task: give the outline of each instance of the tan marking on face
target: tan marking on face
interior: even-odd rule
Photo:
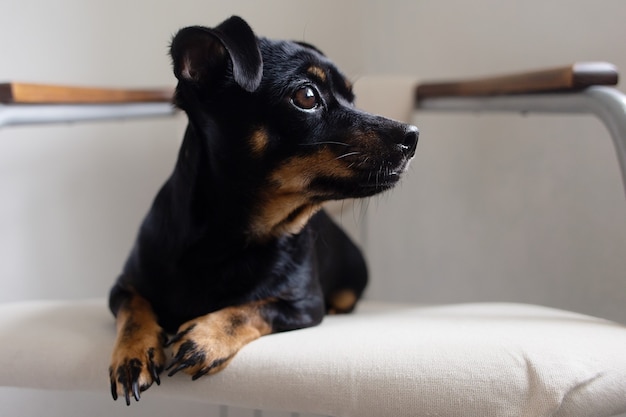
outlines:
[[[353,87],[353,83],[349,80],[346,78],[344,78],[345,86],[347,90],[352,91]]]
[[[352,171],[345,164],[342,159],[338,159],[334,153],[327,149],[323,149],[314,154],[300,157],[295,157],[288,160],[272,173],[270,179],[283,193],[287,192],[302,192],[314,179],[322,176],[327,177],[346,178],[352,176]]]
[[[269,141],[269,136],[267,131],[263,126],[254,131],[250,137],[249,141],[252,151],[255,156],[262,156],[267,148]]]
[[[322,150],[316,154],[300,157],[295,157],[286,161],[270,175],[267,186],[260,195],[260,203],[257,211],[253,217],[251,225],[251,234],[256,238],[276,237],[285,234],[298,234],[309,220],[321,207],[323,196],[314,195],[308,187],[315,178],[322,177],[349,178],[353,172],[329,150]]]
[[[254,237],[263,239],[269,237],[275,237],[286,234],[297,234],[302,230],[310,218],[321,208],[321,204],[313,204],[309,202],[307,197],[297,194],[288,194],[274,197],[267,201],[262,208],[260,213],[253,222],[252,233]]]
[[[184,344],[190,343],[195,347],[185,356],[203,355],[203,360],[184,370],[188,374],[193,375],[204,370],[208,374],[213,374],[219,372],[227,366],[241,348],[252,341],[272,332],[272,327],[261,314],[262,307],[275,300],[269,299],[236,306],[228,307],[186,322],[179,328],[179,332],[185,332],[184,336],[172,346],[175,355]]]
[[[326,72],[320,67],[316,66],[312,66],[307,69],[307,73],[315,77],[320,80],[320,81],[325,82],[327,81],[327,77]]]

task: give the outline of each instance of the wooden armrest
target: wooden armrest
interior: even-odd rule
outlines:
[[[424,83],[417,86],[416,91],[416,100],[420,100],[428,98],[458,96],[463,97],[514,94],[527,94],[549,92],[559,92],[574,91],[595,85],[616,85],[618,81],[618,74],[617,69],[613,64],[602,62],[581,62],[569,66],[507,75],[469,80],[429,83]]]
[[[10,82],[12,83],[0,83],[0,103],[27,104],[95,104],[118,103],[149,102],[171,102],[174,89],[122,89],[81,87],[35,84]]]

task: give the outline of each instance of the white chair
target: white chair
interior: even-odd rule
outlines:
[[[114,325],[103,294],[101,298],[66,300],[27,300],[0,304],[0,386],[5,388],[5,399],[26,391],[31,402],[45,401],[48,415],[138,415],[293,416],[303,417],[308,415],[370,417],[397,416],[613,416],[626,412],[626,328],[621,324],[569,311],[533,305],[494,302],[450,305],[416,305],[363,302],[353,315],[327,317],[319,327],[264,337],[245,347],[224,372],[193,382],[183,375],[163,379],[162,384],[145,392],[140,403],[127,407],[109,399],[106,368],[114,338]],[[420,86],[416,105],[413,80],[397,78],[363,78],[357,85],[361,108],[399,118],[408,118],[416,106],[422,110],[590,112],[599,116],[611,131],[622,168],[626,167],[626,99],[616,90],[589,84],[614,84],[617,75],[610,66],[581,66],[535,74],[529,79],[549,79],[549,83],[532,83],[513,91],[527,76],[463,83]],[[0,117],[5,124],[77,120],[94,104],[76,107],[65,104],[16,105],[6,87]],[[123,115],[129,110],[163,115],[172,112],[166,103],[150,105],[124,104]],[[98,117],[120,117],[118,104],[108,104],[98,110]],[[0,403],[0,415],[15,415],[16,403]],[[22,403],[18,409],[24,415],[37,415],[37,407]],[[1,277],[2,281],[34,277]],[[21,111],[29,112],[28,120],[21,119]]]

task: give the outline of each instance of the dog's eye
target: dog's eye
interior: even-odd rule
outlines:
[[[309,86],[304,86],[295,91],[293,95],[291,100],[294,105],[302,109],[307,110],[313,110],[319,106],[319,100],[316,92],[313,87]]]

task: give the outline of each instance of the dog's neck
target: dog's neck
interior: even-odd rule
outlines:
[[[216,125],[207,130],[207,124],[214,123],[212,119],[205,118],[190,123],[185,134],[174,173],[171,178],[173,197],[180,203],[184,201],[193,228],[221,235],[228,235],[229,239],[238,244],[262,243],[287,235],[297,235],[321,207],[321,202],[313,202],[299,191],[301,185],[285,184],[286,180],[259,178],[250,173],[248,166],[225,165],[220,158],[219,143],[224,139]],[[212,137],[206,137],[203,132],[211,131]],[[252,189],[257,190],[256,194],[244,191]],[[233,225],[239,225],[239,229],[233,229]],[[256,182],[255,186],[251,187],[251,182]]]

